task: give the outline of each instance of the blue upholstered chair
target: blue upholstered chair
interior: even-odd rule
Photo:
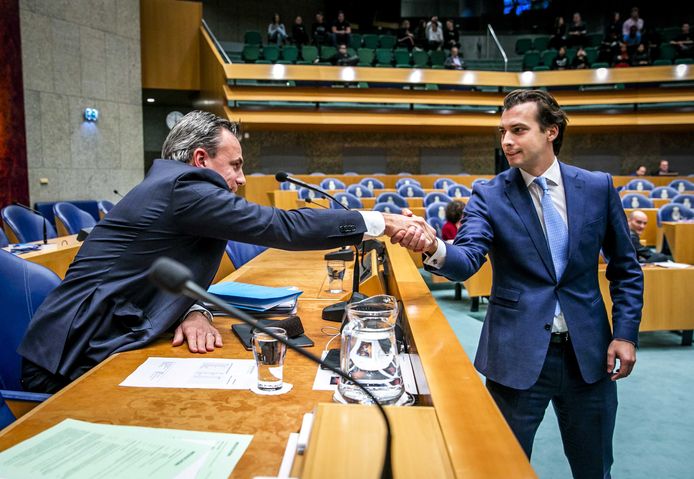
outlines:
[[[59,202],[54,205],[54,213],[56,220],[56,224],[59,236],[63,236],[77,234],[83,228],[90,228],[96,225],[96,222],[90,214],[67,202]]]
[[[426,213],[425,217],[428,218],[436,217],[443,221],[446,219],[445,211],[448,203],[444,202],[435,202],[426,207]]]
[[[437,189],[448,190],[449,187],[454,185],[457,183],[456,182],[448,178],[443,177],[436,180],[435,181],[432,188]]]
[[[623,208],[653,208],[654,206],[653,201],[640,194],[627,194],[621,199]]]
[[[346,187],[346,192],[351,194],[359,198],[368,198],[374,196],[372,191],[364,185],[360,184],[353,184]]]
[[[484,184],[488,182],[490,180],[482,178],[478,178],[474,180],[473,181],[471,185],[474,190],[474,186],[478,184]]]
[[[442,238],[442,230],[444,222],[444,221],[439,218],[439,217],[433,216],[435,217],[429,217],[426,219],[427,223],[435,229],[437,237]]]
[[[280,183],[280,190],[298,190],[299,188],[296,184],[285,181],[287,182]]]
[[[304,200],[308,198],[315,199],[320,198],[324,198],[326,197],[322,194],[316,192],[307,188],[300,188],[298,194],[300,199],[304,199]]]
[[[425,192],[419,185],[413,184],[404,184],[397,189],[397,193],[401,196],[407,198],[422,198],[425,196]]]
[[[651,190],[650,194],[650,198],[657,199],[655,198],[664,199],[671,199],[675,197],[679,194],[677,190],[667,186],[662,187],[658,187]]]
[[[373,211],[377,211],[386,213],[401,214],[402,212],[402,208],[393,203],[386,202],[382,203],[376,203],[373,208]]]
[[[451,201],[451,198],[447,194],[438,192],[433,192],[428,194],[424,197],[423,204],[425,207],[435,202],[442,202],[447,203]]]
[[[21,383],[21,357],[16,351],[24,336],[29,323],[33,315],[49,293],[60,283],[60,279],[55,273],[40,265],[25,260],[5,251],[0,250],[0,303],[4,311],[0,318],[0,386],[0,394],[7,400],[13,400],[39,402],[45,400],[50,395],[24,392]]]
[[[99,215],[101,219],[113,208],[114,204],[111,202],[107,200],[100,200],[99,202],[98,200],[98,205]]]
[[[657,225],[660,227],[663,221],[670,222],[675,222],[683,220],[689,220],[694,219],[694,211],[679,203],[671,203],[661,206],[657,213]]]
[[[341,192],[334,195],[338,202],[343,205],[351,209],[359,209],[363,208],[363,204],[360,199],[356,196],[350,193],[345,192]],[[330,205],[331,209],[342,209],[342,207],[331,200]]]
[[[1,227],[0,229],[0,248],[3,248],[8,246],[9,245],[9,241],[3,229]]]
[[[634,190],[639,191],[650,190],[654,189],[654,184],[647,180],[641,179],[635,179],[626,184],[626,190]]]
[[[7,231],[10,242],[15,243],[22,243],[43,240],[43,235],[44,221],[46,221],[46,226],[47,238],[54,238],[57,236],[54,228],[44,217],[16,205],[10,205],[3,208],[1,214],[3,222],[10,231]]]
[[[449,197],[453,199],[467,197],[471,196],[471,190],[466,187],[462,185],[454,185],[449,188],[447,192]]]
[[[5,402],[1,394],[0,395],[0,430],[12,423],[15,419],[14,415],[9,408]]]
[[[376,178],[368,177],[361,180],[359,184],[366,186],[369,190],[373,191],[375,190],[384,189],[384,183]]]
[[[358,173],[353,171],[346,171],[348,172],[344,172],[343,175],[348,176],[358,176]]]
[[[335,178],[326,178],[320,182],[320,187],[325,190],[345,190],[345,184],[341,181]]]
[[[389,203],[394,204],[402,208],[408,207],[407,200],[398,194],[397,193],[393,193],[387,192],[389,193],[382,193],[376,198],[376,203]]]
[[[245,243],[229,240],[225,249],[228,256],[233,266],[237,269],[245,264],[267,249],[268,247]]]
[[[395,186],[396,190],[400,188],[405,185],[416,185],[421,187],[421,183],[415,179],[410,177],[405,177],[407,178],[402,178],[396,181]]]
[[[686,192],[690,192],[694,191],[694,183],[690,181],[681,179],[679,180],[675,180],[671,182],[669,186],[674,189],[678,191],[678,193],[682,194]]]
[[[325,173],[318,171],[310,173],[310,176],[325,176]]]
[[[681,194],[672,199],[672,203],[675,203],[682,204],[687,207],[687,208],[692,209],[694,208],[694,194]]]

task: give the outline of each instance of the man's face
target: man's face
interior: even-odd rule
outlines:
[[[558,129],[555,125],[542,132],[538,120],[538,105],[534,102],[527,102],[515,106],[503,112],[499,129],[502,148],[510,165],[529,171],[544,163],[550,164],[554,157],[552,145],[552,140],[557,137]]]
[[[194,166],[211,169],[221,175],[231,190],[236,193],[238,187],[245,184],[245,179],[242,168],[243,164],[242,150],[239,141],[232,133],[225,129],[222,129],[216,154],[213,158],[203,148],[197,148],[193,153],[193,158]]]
[[[660,163],[659,169],[662,171],[667,172],[669,169],[669,162],[666,160],[662,160]]]
[[[339,13],[337,18],[339,22],[343,22],[345,18],[344,13]]]
[[[639,176],[645,176],[646,174],[646,167],[644,166],[640,166],[636,171],[636,175]]]
[[[633,212],[629,219],[629,228],[640,236],[644,231],[648,222],[648,218],[643,212],[637,211]]]

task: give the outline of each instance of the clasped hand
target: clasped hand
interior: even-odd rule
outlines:
[[[414,215],[410,210],[405,208],[400,215],[383,213],[386,225],[385,234],[390,237],[391,243],[398,244],[415,252],[421,252],[435,250],[436,240],[436,231],[422,218]]]

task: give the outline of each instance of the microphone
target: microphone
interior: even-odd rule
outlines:
[[[276,173],[275,178],[279,183],[289,182],[308,189],[318,193],[322,195],[326,196],[346,210],[350,210],[350,208],[339,202],[334,196],[322,189],[304,182],[298,179],[291,177],[289,173],[280,171]]]
[[[326,209],[330,209],[330,208],[323,205],[314,201],[312,198],[308,197],[304,200],[305,202],[306,203],[313,204],[322,208]]]
[[[354,383],[370,398],[377,407],[385,422],[386,428],[386,445],[384,459],[380,479],[392,479],[391,450],[391,428],[385,411],[372,394],[358,382],[340,369],[328,364],[302,348],[297,347],[256,322],[253,318],[244,312],[224,302],[192,281],[192,272],[182,264],[168,257],[160,257],[153,264],[148,272],[148,277],[150,281],[163,290],[170,293],[182,295],[202,302],[211,303],[224,312],[239,319],[250,326],[259,330],[285,345],[289,348],[324,368],[329,370],[343,379]]]
[[[115,194],[121,198],[125,197],[122,194],[121,195],[117,189],[114,189],[113,192]]]
[[[46,245],[47,243],[47,219],[38,211],[28,206],[21,203],[15,201],[13,204],[17,206],[21,207],[38,215],[42,218],[43,222],[43,244]]]

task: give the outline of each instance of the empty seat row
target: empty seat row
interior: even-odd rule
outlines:
[[[627,183],[624,189],[638,191],[655,190],[655,185],[651,182],[644,179],[635,179]],[[694,191],[694,184],[690,181],[682,179],[678,179],[671,182],[668,186],[674,189],[679,193],[682,193],[686,191]]]
[[[678,194],[665,198],[661,196],[652,196],[648,198],[641,194],[627,194],[621,200],[624,208],[654,208],[653,198],[671,199],[671,203],[676,203],[683,204],[690,208],[694,205],[694,194]],[[668,189],[674,191],[671,187]]]

